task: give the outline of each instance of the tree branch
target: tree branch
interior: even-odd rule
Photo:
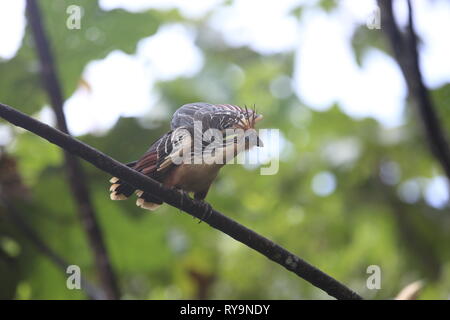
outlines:
[[[45,243],[45,242],[23,218],[22,213],[17,210],[3,195],[0,195],[0,203],[5,210],[6,216],[16,227],[41,254],[49,259],[62,273],[66,274],[67,268],[70,264]],[[97,300],[101,300],[105,299],[105,294],[89,282],[80,274],[81,289],[85,291],[86,295],[91,299]]]
[[[427,138],[432,152],[439,162],[449,180],[450,180],[450,151],[444,131],[436,113],[428,91],[424,84],[420,68],[418,51],[417,46],[417,37],[414,26],[413,15],[413,9],[410,1],[407,2],[409,10],[407,33],[400,31],[394,17],[392,5],[392,0],[378,0],[381,11],[382,26],[393,50],[394,56],[402,71],[404,77],[407,84],[410,95],[417,106],[421,117]]]
[[[93,252],[95,263],[100,279],[101,284],[106,293],[107,299],[119,299],[120,295],[116,280],[103,238],[100,226],[97,220],[93,206],[87,186],[85,174],[77,158],[67,152],[64,152],[66,169],[68,175],[68,179],[74,198],[80,220],[88,237],[89,244]],[[58,80],[56,68],[50,48],[49,42],[46,36],[38,5],[36,0],[27,0],[27,7],[28,19],[35,42],[37,51],[39,58],[44,85],[56,116],[57,125],[60,130],[68,134],[69,133],[63,108],[63,98],[60,84]]]
[[[126,166],[84,143],[68,135],[38,121],[10,107],[0,103],[0,117],[14,124],[38,135],[55,144],[69,152],[82,158],[100,169],[129,183],[138,189],[154,194],[165,202],[207,223],[212,227],[225,233],[240,242],[255,250],[299,276],[337,299],[362,299],[358,294],[336,280],[277,244],[251,230],[213,209],[208,213],[208,209],[190,198],[174,189],[165,187],[156,181]]]

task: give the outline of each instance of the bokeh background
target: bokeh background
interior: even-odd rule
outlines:
[[[136,160],[169,126],[170,115],[182,104],[199,101],[255,106],[265,117],[260,127],[280,130],[280,165],[277,175],[259,175],[259,166],[230,165],[222,170],[207,199],[215,208],[304,258],[369,299],[390,299],[411,282],[423,280],[419,299],[447,299],[450,294],[450,226],[448,181],[430,150],[418,114],[408,100],[405,82],[382,31],[368,29],[366,23],[377,3],[369,0],[233,0],[143,0],[57,1],[43,0],[39,3],[56,62],[65,100],[64,106],[71,134],[124,163]],[[135,206],[134,201],[109,201],[109,175],[83,162],[96,211],[123,299],[328,299],[326,294],[240,243],[167,205],[152,214]],[[0,172],[1,190],[36,234],[61,257],[80,267],[85,278],[95,284],[99,283],[90,248],[78,218],[66,177],[61,149],[34,135],[0,122]],[[56,123],[40,78],[38,60],[25,15],[25,0],[0,0],[0,100],[51,125]],[[84,291],[66,289],[66,274],[49,260],[8,216],[4,207],[0,209],[0,299],[86,299]],[[423,76],[445,130],[450,128],[450,43],[446,38],[450,28],[450,2],[443,0],[414,0],[414,5]],[[75,3],[83,8],[80,30],[68,30],[66,8]],[[366,286],[368,265],[379,265],[382,273],[381,290],[369,290]],[[407,17],[406,1],[398,0],[393,2],[397,19],[403,26]]]

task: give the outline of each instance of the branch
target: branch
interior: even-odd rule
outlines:
[[[424,85],[419,63],[419,56],[417,46],[417,37],[414,26],[413,15],[413,9],[410,1],[408,0],[408,7],[409,11],[407,33],[405,34],[400,31],[394,17],[392,5],[392,0],[377,0],[381,10],[382,26],[393,50],[395,59],[397,60],[407,84],[410,95],[417,105],[431,150],[441,165],[448,179],[450,179],[450,151],[444,131],[436,113],[427,89]]]
[[[66,169],[70,186],[78,209],[78,214],[88,238],[89,243],[94,255],[95,263],[100,279],[102,286],[106,293],[108,299],[118,299],[120,295],[113,269],[111,264],[103,238],[100,226],[97,220],[93,206],[87,186],[86,177],[78,159],[68,152],[64,152]],[[41,18],[39,8],[36,0],[27,0],[27,7],[28,19],[35,42],[40,63],[43,81],[53,109],[56,115],[57,125],[60,130],[68,134],[69,133],[63,108],[63,99],[60,84],[58,80],[56,68]]]
[[[52,249],[45,242],[32,228],[23,218],[23,215],[4,197],[0,194],[0,203],[5,210],[6,216],[16,227],[29,241],[33,245],[34,245],[39,252],[50,260],[59,270],[65,274],[69,264]],[[104,300],[106,295],[80,275],[81,277],[81,289],[85,291],[86,295],[91,299],[98,300]]]
[[[0,103],[0,117],[14,124],[38,135],[55,144],[69,152],[80,157],[89,162],[101,170],[128,182],[136,188],[154,194],[165,202],[207,223],[212,227],[221,231],[240,242],[255,250],[299,276],[337,299],[362,299],[358,294],[336,280],[277,244],[251,230],[213,209],[210,211],[199,203],[194,201],[189,197],[171,188],[164,187],[160,183],[126,166],[84,143],[68,135],[38,121],[10,107]]]

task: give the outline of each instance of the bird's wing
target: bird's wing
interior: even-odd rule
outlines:
[[[222,130],[229,128],[243,120],[246,117],[253,114],[253,110],[249,109],[244,109],[236,105],[224,104],[213,104],[201,102],[196,103],[192,103],[184,105],[175,112],[172,118],[171,125],[172,129],[180,127],[193,127],[195,121],[201,122],[203,127],[203,132],[210,128]]]
[[[183,154],[190,150],[192,141],[190,132],[183,126],[165,134],[153,144],[150,148],[137,162],[134,167],[134,169],[159,181],[160,181],[166,172],[175,166],[181,164],[180,159],[182,159]]]
[[[194,123],[194,117],[197,111],[204,109],[209,111],[209,108],[213,106],[213,104],[201,102],[192,103],[186,104],[180,107],[173,115],[171,123],[171,129],[173,130],[180,127],[193,127]]]

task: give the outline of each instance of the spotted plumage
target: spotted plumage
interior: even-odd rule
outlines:
[[[228,104],[212,104],[200,102],[183,105],[173,115],[171,123],[171,130],[165,134],[152,144],[150,148],[139,160],[129,164],[129,166],[169,187],[174,187],[187,192],[193,192],[195,200],[203,200],[207,195],[210,185],[216,177],[220,169],[226,163],[215,163],[195,162],[194,138],[197,130],[201,135],[209,129],[215,129],[223,135],[219,145],[224,151],[224,155],[233,157],[242,150],[252,147],[248,142],[241,146],[236,139],[228,140],[225,135],[226,129],[253,129],[255,125],[263,117],[254,110]],[[145,209],[154,210],[162,204],[162,200],[151,194],[136,189],[129,184],[116,178],[112,178],[110,190],[112,200],[123,200],[135,193],[138,198],[136,204]],[[207,141],[201,141],[200,146],[200,155],[208,145]],[[257,136],[255,145],[261,146],[261,142]]]

